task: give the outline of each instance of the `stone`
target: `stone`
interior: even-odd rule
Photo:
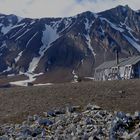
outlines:
[[[7,136],[3,135],[5,136],[0,136],[0,140],[9,140],[8,136]]]
[[[0,136],[3,136],[5,134],[4,130],[0,127]]]
[[[41,125],[48,126],[53,124],[53,122],[48,119],[41,119],[38,121],[39,125]]]
[[[13,139],[17,140],[21,140],[25,139],[30,140],[36,140],[40,139],[55,140],[89,140],[111,139],[116,139],[125,138],[123,139],[131,138],[132,136],[138,139],[139,139],[139,135],[140,131],[139,127],[140,125],[139,112],[137,112],[133,115],[129,114],[126,114],[122,112],[109,112],[91,104],[83,110],[79,111],[72,111],[68,110],[73,107],[70,107],[67,111],[69,112],[58,112],[57,115],[55,111],[49,112],[46,113],[45,117],[40,116],[36,115],[32,116],[28,116],[26,120],[20,124],[5,124],[0,126],[0,140],[13,140]]]
[[[31,136],[32,135],[32,131],[30,129],[26,128],[23,128],[25,129],[21,129],[23,130],[21,131],[24,136]]]
[[[94,140],[92,136],[90,136],[88,140]]]

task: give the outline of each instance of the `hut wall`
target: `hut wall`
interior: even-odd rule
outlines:
[[[135,65],[134,66],[134,78],[140,78],[140,62]]]
[[[140,79],[140,61],[138,64],[138,69],[139,77]]]
[[[140,78],[140,62],[136,64],[132,66],[133,65],[127,65],[119,67],[118,66],[118,70],[117,67],[114,67],[106,69],[102,69],[95,71],[95,80],[115,80],[119,79],[117,80],[129,79],[136,78]]]

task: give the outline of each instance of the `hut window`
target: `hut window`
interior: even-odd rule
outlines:
[[[112,73],[117,73],[118,71],[118,67],[113,67],[112,69]]]

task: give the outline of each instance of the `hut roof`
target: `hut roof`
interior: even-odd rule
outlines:
[[[96,70],[103,69],[107,69],[112,67],[121,66],[119,67],[127,65],[133,65],[137,64],[140,60],[140,55],[131,57],[125,58],[123,58],[119,59],[119,64],[116,63],[116,60],[111,61],[107,61],[103,63],[97,67],[96,66]]]

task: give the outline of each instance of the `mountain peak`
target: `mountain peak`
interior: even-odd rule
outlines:
[[[96,14],[90,11],[87,11],[77,15],[78,16],[63,18],[41,18],[36,20],[27,18],[23,19],[19,18],[14,15],[6,15],[4,16],[0,15],[0,66],[0,74],[3,74],[7,75],[12,74],[17,74],[21,72],[25,73],[32,73],[36,74],[43,73],[46,75],[45,79],[45,83],[52,83],[58,81],[63,81],[63,77],[66,77],[65,81],[70,81],[77,75],[80,77],[88,77],[93,76],[94,68],[100,64],[105,61],[111,60],[115,58],[113,51],[114,48],[121,48],[120,58],[129,56],[131,54],[139,54],[140,50],[140,27],[138,23],[140,22],[139,15],[134,11],[128,11],[131,9],[127,6],[116,6],[118,7]]]
[[[98,13],[101,13],[99,14],[106,12],[114,12],[114,13],[118,12],[123,13],[129,11],[135,11],[132,9],[127,5],[123,6],[124,5],[119,5],[115,7],[108,10],[106,10]]]
[[[124,13],[125,12],[129,11],[133,11],[128,5],[122,6],[124,5],[118,5],[118,6],[111,9],[108,11],[115,11]]]
[[[99,16],[97,14],[90,11],[86,11],[82,13],[77,15],[78,17],[89,18],[97,18]]]

